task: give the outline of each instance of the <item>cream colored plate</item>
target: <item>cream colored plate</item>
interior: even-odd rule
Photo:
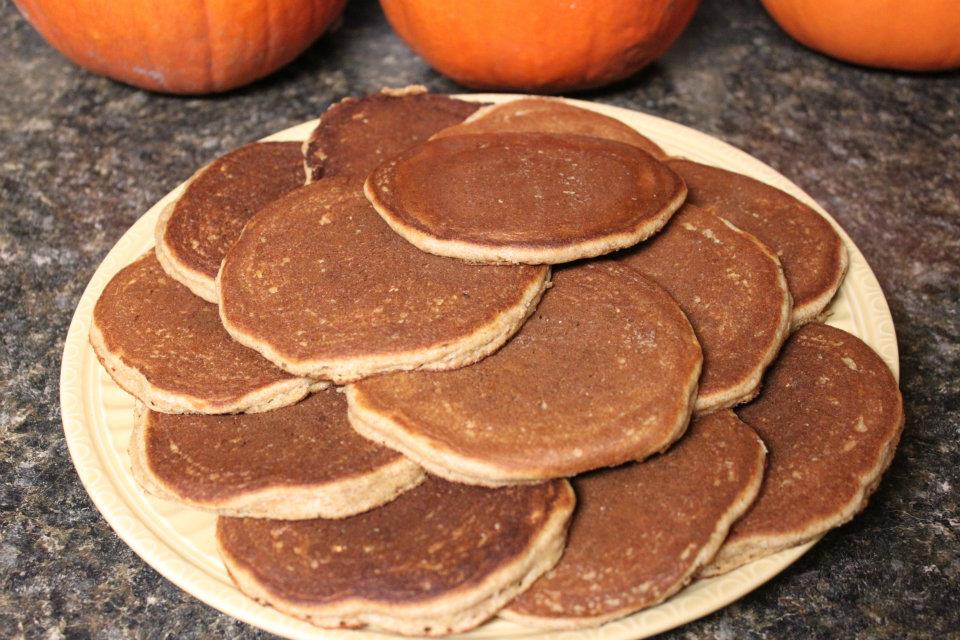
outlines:
[[[61,372],[62,417],[69,450],[81,480],[98,509],[121,538],[151,566],[182,589],[223,612],[274,633],[292,638],[340,638],[356,640],[386,635],[372,632],[321,630],[249,600],[233,586],[214,548],[214,517],[148,496],[137,486],[131,474],[127,446],[132,427],[133,399],[114,384],[99,364],[87,341],[94,303],[112,276],[152,246],[154,224],[161,209],[182,192],[181,184],[142,216],[111,250],[88,284],[73,318],[66,341]],[[724,576],[696,582],[665,603],[595,630],[581,632],[543,633],[501,620],[495,620],[466,635],[477,638],[585,638],[609,640],[646,637],[702,617],[750,592],[787,567],[811,547],[812,543],[754,562]],[[667,152],[747,174],[782,189],[808,203],[837,225],[808,195],[770,167],[734,147],[695,130],[656,117],[616,107],[572,101],[576,104],[615,117],[634,127],[660,144]],[[855,334],[875,349],[897,375],[898,355],[893,322],[879,284],[860,251],[838,226],[851,255],[849,273],[831,308],[830,324]],[[301,140],[307,136],[316,122],[308,122],[266,138],[270,140]],[[463,98],[499,102],[512,98],[506,95],[470,95]]]

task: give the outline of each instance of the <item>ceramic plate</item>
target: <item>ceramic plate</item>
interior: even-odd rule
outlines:
[[[131,474],[127,447],[132,428],[133,398],[116,386],[100,365],[87,340],[94,303],[112,276],[153,246],[153,230],[160,210],[183,191],[180,185],[144,214],[119,240],[96,271],[81,298],[66,339],[61,372],[62,419],[69,450],[81,480],[94,503],[119,536],[152,567],[185,591],[227,614],[274,633],[291,638],[338,638],[356,640],[387,635],[368,631],[322,630],[249,600],[233,586],[215,550],[213,516],[150,497],[139,488]],[[788,566],[809,549],[813,542],[754,562],[725,575],[696,582],[661,605],[590,631],[545,633],[496,619],[465,635],[476,638],[550,638],[606,640],[647,637],[711,613],[755,589]],[[736,148],[700,132],[666,120],[622,108],[574,101],[578,105],[617,118],[652,138],[668,152],[743,173],[785,190],[814,207],[836,226],[835,221],[806,194],[772,168]],[[829,324],[854,333],[877,351],[897,376],[898,354],[893,323],[883,293],[867,262],[848,236],[838,227],[850,253],[850,267],[845,282],[830,308]],[[268,140],[302,140],[313,130],[314,120],[270,136]],[[465,99],[500,102],[512,98],[506,95],[469,95]]]

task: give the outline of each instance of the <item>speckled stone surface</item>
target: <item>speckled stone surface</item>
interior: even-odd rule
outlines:
[[[698,128],[742,148],[782,171],[832,212],[866,254],[887,294],[900,338],[907,427],[892,469],[864,515],[826,538],[786,572],[732,606],[665,635],[670,638],[960,638],[960,238],[960,74],[906,75],[851,67],[807,51],[784,35],[752,0],[706,0],[687,33],[662,60],[633,79],[584,97],[649,112]],[[117,538],[89,501],[69,460],[60,423],[58,397],[60,354],[71,314],[85,284],[112,244],[152,203],[218,153],[315,116],[340,97],[419,81],[438,91],[458,90],[411,53],[390,31],[374,1],[353,0],[341,30],[318,43],[290,67],[246,89],[207,99],[179,99],[144,93],[82,72],[50,49],[6,0],[0,6],[0,398],[0,636],[37,638],[253,638],[267,635],[221,614],[180,591],[147,566]]]

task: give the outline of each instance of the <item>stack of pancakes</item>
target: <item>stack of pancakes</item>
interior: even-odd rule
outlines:
[[[589,628],[659,603],[694,580],[813,539],[861,511],[891,460],[905,420],[896,381],[879,357],[856,337],[818,322],[843,279],[848,257],[840,238],[824,218],[787,194],[742,175],[676,158],[619,121],[551,99],[523,99],[487,106],[411,88],[341,101],[326,112],[306,143],[263,142],[247,145],[203,167],[158,220],[155,249],[115,275],[96,305],[90,341],[111,377],[139,400],[130,452],[134,476],[150,494],[219,514],[217,537],[223,560],[240,589],[261,602],[319,625],[435,635],[467,630],[496,615],[539,628]]]

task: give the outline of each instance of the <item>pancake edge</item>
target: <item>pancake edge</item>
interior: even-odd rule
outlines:
[[[183,189],[178,197],[163,208],[154,228],[155,252],[161,266],[168,276],[187,287],[192,293],[209,302],[216,303],[215,279],[204,273],[195,269],[179,259],[175,248],[167,242],[166,234],[169,223],[181,199],[193,181],[210,168],[217,159],[215,159],[200,168],[183,183]]]
[[[780,309],[780,318],[776,333],[765,352],[761,355],[754,369],[746,374],[737,382],[722,389],[716,390],[708,394],[698,393],[694,411],[694,415],[705,415],[721,409],[729,408],[750,401],[759,394],[764,372],[776,358],[791,332],[792,324],[792,308],[793,300],[788,287],[782,266],[777,256],[761,241],[753,235],[739,228],[727,220],[716,209],[709,209],[725,224],[734,231],[753,243],[769,258],[775,263],[778,275],[778,284],[782,294]]]
[[[137,401],[134,411],[134,427],[128,448],[133,476],[141,488],[154,497],[174,502],[204,511],[234,517],[267,518],[281,520],[297,520],[317,518],[340,519],[361,513],[388,503],[406,491],[415,488],[427,477],[419,466],[402,457],[372,470],[325,483],[276,484],[215,499],[202,500],[185,497],[155,473],[149,462],[146,449],[147,433],[149,429],[147,408]]]
[[[702,364],[702,355],[699,364],[688,381],[686,401],[672,429],[663,440],[640,458],[621,460],[586,468],[552,469],[532,465],[524,469],[519,470],[458,453],[439,439],[412,432],[400,422],[378,411],[364,402],[362,394],[353,383],[343,388],[348,404],[347,415],[350,424],[358,434],[376,443],[394,450],[412,460],[432,474],[457,483],[494,487],[519,484],[534,484],[557,478],[568,477],[590,470],[619,465],[633,460],[638,461],[666,450],[684,434],[691,420]]]
[[[358,435],[377,444],[391,449],[412,460],[417,459],[416,463],[431,474],[456,483],[496,488],[524,484],[536,484],[550,479],[518,477],[499,479],[494,478],[489,474],[471,475],[460,470],[466,465],[460,465],[455,461],[453,465],[456,470],[444,466],[422,455],[420,443],[414,441],[410,447],[401,437],[395,439],[384,436],[383,431],[390,429],[394,423],[388,419],[382,419],[372,411],[360,410],[366,415],[362,417],[353,411],[348,399],[348,422]],[[425,442],[421,446],[427,448],[432,440]],[[474,460],[469,460],[471,466],[475,465]]]
[[[815,321],[822,320],[830,315],[828,307],[844,282],[849,266],[849,252],[841,235],[839,246],[839,254],[837,258],[839,267],[834,282],[828,286],[817,296],[793,307],[791,319],[791,331],[795,331],[804,325]]]
[[[751,431],[758,444],[755,464],[750,482],[743,489],[730,505],[728,509],[717,521],[714,529],[706,544],[702,546],[687,570],[674,585],[664,591],[660,597],[640,607],[625,607],[609,614],[591,617],[546,617],[514,612],[509,606],[498,613],[498,617],[535,628],[547,630],[569,630],[596,627],[657,605],[673,596],[698,577],[698,572],[714,558],[725,540],[732,525],[749,510],[759,494],[765,472],[767,449],[761,438],[745,423],[741,420],[743,427]]]
[[[441,239],[420,230],[406,222],[380,199],[372,185],[371,174],[364,182],[363,191],[369,202],[381,217],[396,233],[421,250],[436,255],[459,259],[469,262],[487,264],[558,264],[602,255],[632,246],[648,238],[660,230],[685,201],[687,194],[686,185],[678,175],[680,188],[673,198],[662,206],[658,213],[633,228],[559,246],[529,242],[517,244],[490,244]]]
[[[791,332],[810,322],[822,320],[829,315],[828,306],[841,287],[849,267],[849,251],[841,233],[830,219],[812,206],[781,188],[751,175],[706,162],[702,162],[683,156],[668,155],[663,161],[669,166],[670,161],[686,162],[704,166],[744,177],[776,190],[795,200],[812,211],[826,222],[838,239],[839,254],[836,258],[838,266],[836,276],[832,283],[823,288],[821,292],[809,299],[799,301],[794,298],[794,304],[791,314]]]
[[[178,414],[189,413],[204,414],[253,413],[268,411],[293,404],[312,392],[324,389],[331,384],[324,380],[312,380],[305,378],[290,378],[272,383],[227,400],[213,401],[199,396],[168,390],[154,384],[137,368],[127,365],[122,358],[108,349],[102,332],[94,316],[91,322],[89,341],[101,365],[118,386],[151,409],[161,413]]]
[[[217,277],[218,305],[221,322],[228,334],[237,342],[256,351],[275,365],[293,375],[331,380],[339,384],[348,383],[379,374],[401,371],[422,370],[440,371],[460,368],[475,363],[499,349],[516,333],[535,310],[543,294],[551,284],[549,267],[543,267],[541,275],[530,282],[512,306],[502,309],[489,321],[468,334],[431,347],[400,352],[365,356],[330,358],[296,359],[286,356],[266,341],[232,323],[228,317],[220,282],[225,260]]]
[[[318,133],[323,124],[323,118],[325,114],[341,104],[359,101],[366,97],[380,94],[395,97],[401,97],[409,95],[415,95],[429,92],[426,86],[418,84],[414,84],[399,88],[382,87],[380,91],[366,96],[346,96],[337,101],[330,103],[324,111],[317,119],[317,123],[303,141],[301,145],[301,153],[303,157],[303,167],[305,175],[304,187],[323,178],[323,162],[329,157],[323,150],[318,150],[318,157],[319,163],[315,166],[310,165],[310,148],[318,139]],[[319,174],[315,178],[314,171]]]
[[[556,102],[565,106],[589,112],[599,117],[612,120],[632,131],[646,142],[648,146],[643,146],[626,142],[623,144],[630,144],[648,153],[661,162],[670,157],[658,144],[635,128],[621,120],[584,107],[580,105],[570,104],[566,99],[554,96],[530,95],[522,95],[503,102],[486,104],[458,124],[453,127],[469,124],[484,117],[490,113],[511,103],[526,100],[538,100],[548,102]],[[429,138],[431,140],[441,136],[443,129]],[[468,132],[455,134],[458,135],[472,135]]]
[[[167,229],[178,204],[193,182],[226,155],[245,147],[271,141],[258,140],[235,148],[212,160],[200,168],[183,183],[183,189],[178,197],[163,208],[154,228],[155,250],[157,258],[167,275],[185,286],[193,293],[208,302],[217,304],[216,276],[211,276],[192,267],[178,257],[176,248],[167,241]],[[307,141],[301,145],[301,153],[305,152]]]
[[[901,437],[905,423],[905,414],[903,408],[902,395],[897,392],[898,418],[894,431],[885,448],[881,450],[875,465],[860,478],[860,486],[848,502],[832,516],[812,520],[805,528],[778,535],[757,535],[740,538],[722,546],[716,556],[701,572],[701,577],[712,577],[727,573],[748,563],[784,550],[798,546],[816,539],[829,531],[850,521],[867,506],[869,499],[878,487],[884,474],[891,464]]]
[[[322,149],[318,149],[317,155],[320,162],[315,166],[310,165],[310,148],[318,139],[318,133],[323,124],[322,119],[325,114],[341,104],[359,101],[370,97],[379,95],[397,98],[431,93],[424,84],[412,84],[402,87],[383,87],[377,92],[360,96],[347,96],[337,101],[330,103],[324,113],[320,115],[316,124],[301,144],[301,153],[303,157],[303,167],[305,176],[304,187],[323,178],[323,162],[330,157]],[[436,93],[431,95],[447,97],[452,100],[458,100],[462,102],[474,102],[470,100],[464,100],[448,93]],[[487,103],[477,102],[478,105],[487,105]],[[315,170],[318,175],[314,176]]]
[[[178,198],[164,207],[157,221],[154,234],[155,245],[154,252],[164,272],[171,278],[186,287],[195,295],[208,302],[216,304],[217,300],[216,296],[215,279],[211,278],[206,274],[191,267],[177,257],[176,250],[167,242],[166,233],[170,220],[175,212],[180,199]],[[185,183],[188,187],[192,181],[204,168]]]
[[[565,491],[552,503],[552,512],[522,553],[486,576],[480,584],[466,590],[458,587],[445,595],[418,602],[398,604],[357,597],[351,597],[332,604],[317,606],[296,602],[277,595],[259,583],[245,563],[232,556],[222,544],[218,520],[216,540],[218,550],[230,576],[244,594],[281,612],[325,628],[358,628],[367,626],[404,635],[443,635],[469,630],[486,621],[511,600],[524,591],[538,578],[558,562],[565,546],[567,528],[576,503],[575,493],[569,483],[564,481]]]

